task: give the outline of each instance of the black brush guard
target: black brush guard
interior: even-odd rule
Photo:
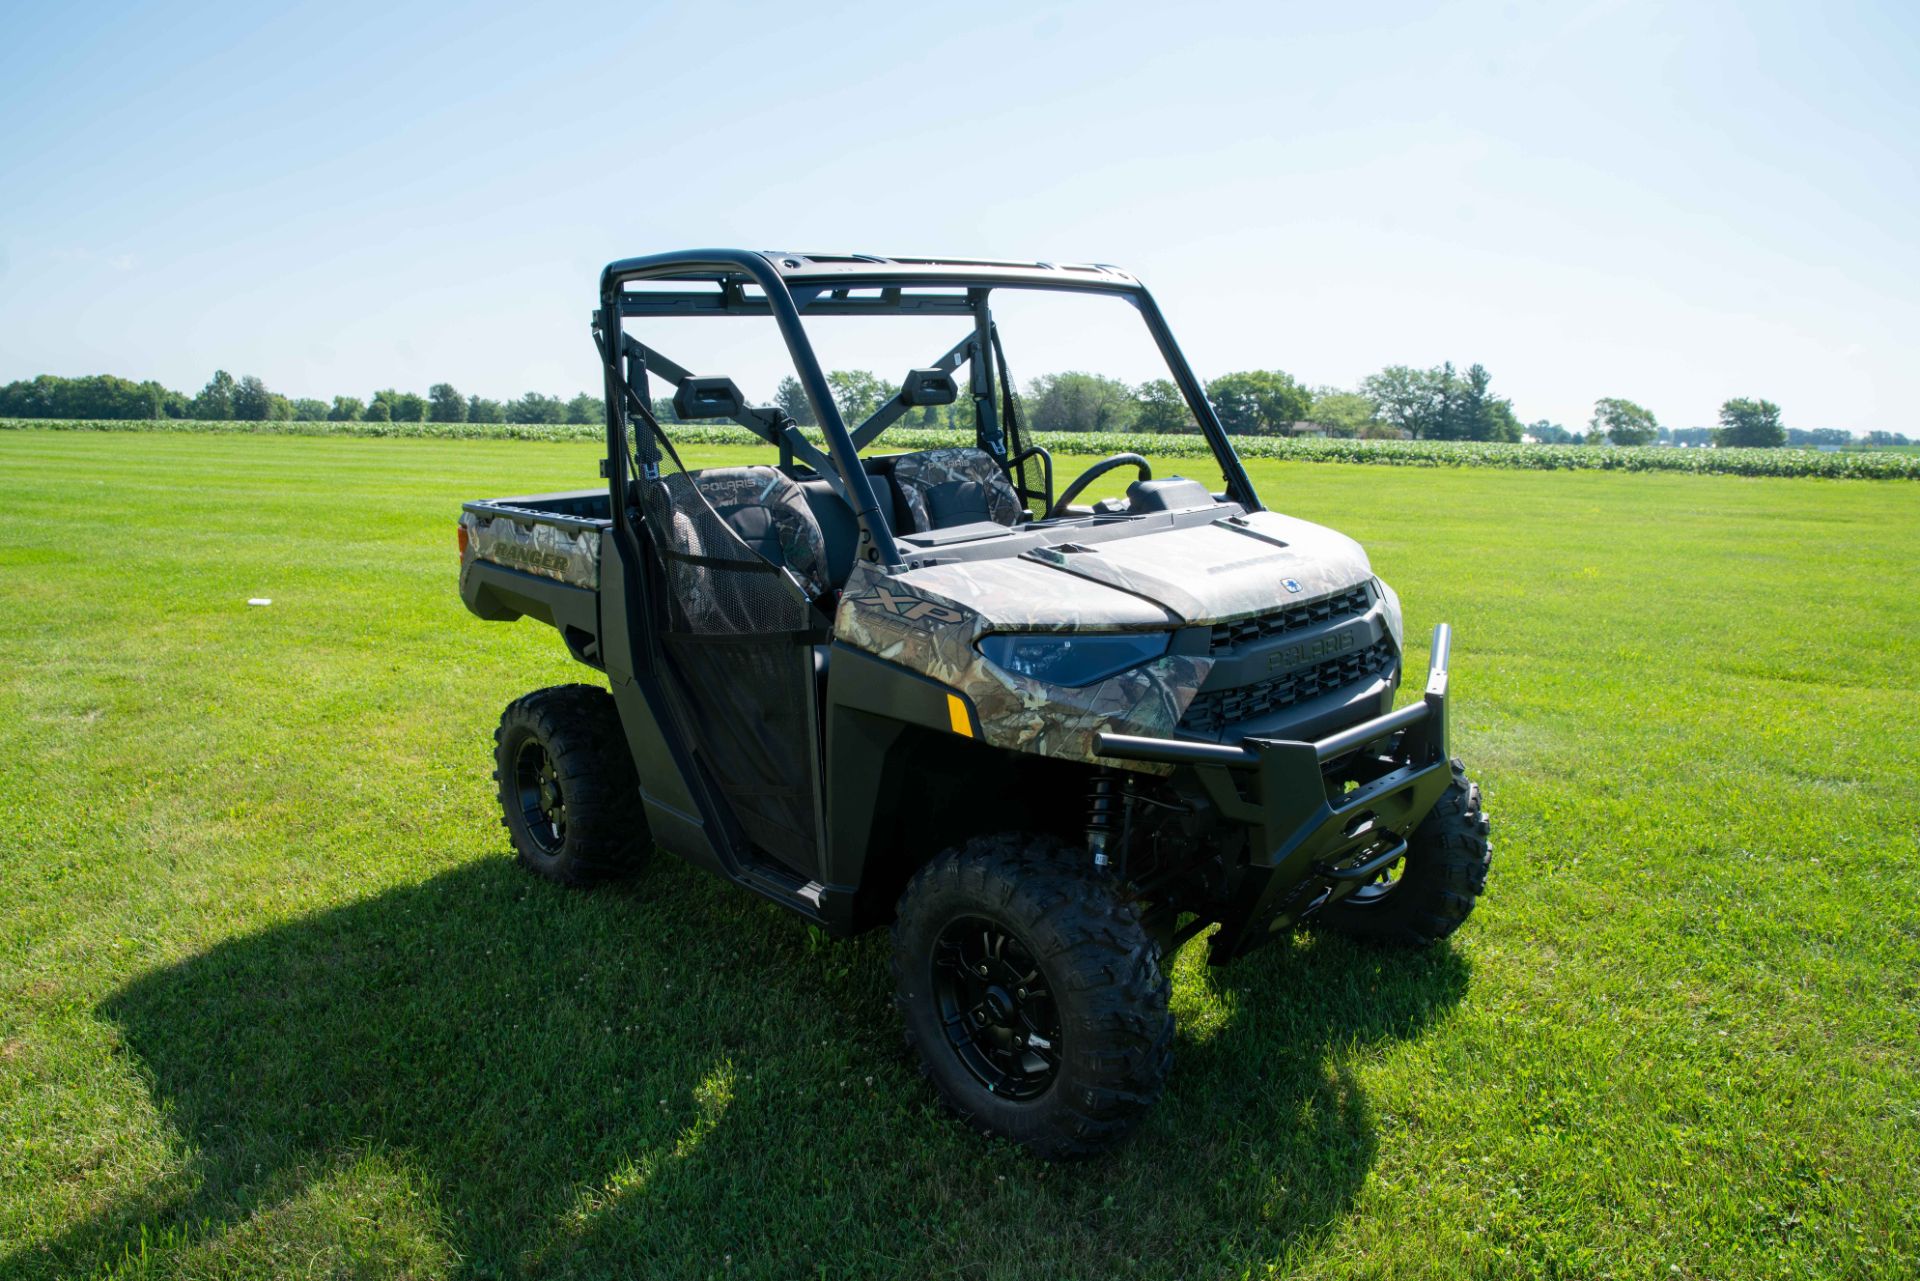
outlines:
[[[1098,734],[1096,749],[1102,756],[1189,766],[1222,817],[1250,828],[1249,856],[1210,944],[1209,963],[1220,964],[1238,957],[1369,882],[1406,851],[1408,835],[1425,818],[1451,782],[1446,707],[1451,628],[1442,623],[1433,630],[1428,678],[1422,700],[1350,727],[1316,742],[1248,738],[1238,746],[1105,733]]]

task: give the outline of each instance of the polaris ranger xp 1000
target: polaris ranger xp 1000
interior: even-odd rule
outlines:
[[[1175,948],[1206,929],[1212,963],[1228,962],[1302,924],[1396,945],[1425,946],[1458,928],[1484,886],[1490,855],[1477,789],[1448,754],[1448,627],[1436,626],[1418,694],[1396,709],[1404,656],[1400,603],[1351,538],[1265,508],[1153,299],[1133,276],[1109,266],[703,250],[626,259],[606,267],[592,327],[604,368],[607,420],[603,486],[466,504],[460,523],[462,599],[482,619],[546,622],[605,682],[531,692],[508,706],[496,736],[495,776],[510,838],[528,869],[568,885],[619,874],[657,845],[840,935],[891,925],[898,1008],[910,1044],[941,1099],[975,1126],[1053,1157],[1091,1152],[1119,1137],[1161,1093],[1173,1043],[1166,967]],[[1138,453],[1102,458],[1057,491],[1049,451],[1031,443],[1007,360],[1022,303],[1095,308],[1100,325],[1050,320],[1033,331],[1083,346],[1116,322],[1158,363],[1211,452],[1218,485],[1154,472]],[[659,334],[669,322],[710,334],[757,326],[792,377],[778,407],[750,403],[716,354],[696,373]],[[879,332],[875,320],[915,328],[899,384],[837,402],[820,350]],[[674,441],[677,423],[735,423],[766,445],[757,464],[688,469]],[[878,449],[890,429],[943,423],[972,428],[969,447]]]

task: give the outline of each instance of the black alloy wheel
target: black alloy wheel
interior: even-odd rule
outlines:
[[[564,885],[588,885],[635,869],[651,846],[634,765],[610,692],[581,684],[538,690],[510,703],[495,734],[494,775],[503,819],[521,863],[535,874]]]
[[[950,922],[940,934],[932,955],[933,991],[947,1039],[969,1073],[996,1096],[1027,1101],[1047,1091],[1057,1078],[1063,1051],[1061,1021],[1050,990],[1029,947],[1007,929],[981,917],[963,914]]]
[[[557,855],[564,848],[567,829],[567,808],[554,764],[543,743],[533,737],[522,741],[515,763],[514,776],[524,829],[529,837],[548,855]]]
[[[1161,1094],[1170,1068],[1173,1024],[1159,946],[1140,921],[1137,905],[1110,873],[1094,866],[1088,850],[1047,834],[1010,832],[972,838],[933,857],[914,874],[900,900],[893,929],[895,998],[908,1044],[944,1104],[976,1130],[1011,1140],[1048,1159],[1084,1157],[1109,1147],[1133,1128]]]

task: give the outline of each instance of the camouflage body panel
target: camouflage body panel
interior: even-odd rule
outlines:
[[[1049,631],[1156,631],[1179,625],[1182,618],[1150,599],[1066,573],[1035,557],[1009,558],[933,565],[908,571],[890,580],[922,595],[977,612],[992,630]],[[845,595],[854,595],[852,579]]]
[[[1320,526],[1267,512],[1254,512],[1231,524],[1223,520],[1206,526],[1160,532],[1102,543],[1081,553],[1047,549],[1033,554],[1040,560],[1121,590],[1134,592],[1161,603],[1184,624],[1214,624],[1255,616],[1352,588],[1373,576],[1365,552],[1351,539]]]
[[[1006,474],[986,451],[976,448],[957,447],[921,451],[900,457],[892,475],[916,530],[925,531],[937,527],[932,509],[938,494],[946,503],[965,508],[984,508],[986,519],[1012,527],[1026,511]]]
[[[574,586],[590,589],[598,588],[600,537],[598,529],[569,529],[555,524],[528,518],[523,520],[507,515],[488,517],[464,510],[459,521],[467,534],[462,573],[475,560],[485,560],[517,570],[547,577]]]
[[[1093,763],[1093,736],[1101,731],[1163,737],[1172,735],[1213,666],[1212,658],[1171,654],[1083,688],[1053,685],[1001,669],[980,654],[976,642],[989,632],[1164,631],[1255,616],[1368,583],[1373,573],[1359,544],[1324,527],[1267,513],[1251,513],[1239,524],[1156,531],[1072,550],[1045,547],[1016,558],[939,564],[892,573],[869,563],[856,564],[836,614],[835,637],[840,642],[921,673],[967,696],[977,716],[981,739],[994,746]],[[1105,761],[1132,769],[1165,774],[1170,767],[1134,762]]]
[[[1059,758],[1094,761],[1093,737],[1102,730],[1164,736],[1172,732],[1212,665],[1212,659],[1169,655],[1083,688],[1056,686],[1006,671],[985,660],[975,644],[987,631],[1007,628],[1005,619],[990,620],[951,592],[1006,584],[1006,577],[992,571],[1012,568],[1015,561],[943,566],[892,575],[866,562],[855,565],[836,614],[835,639],[925,675],[965,695],[974,710],[982,741],[994,746]],[[1078,597],[1115,621],[1125,616],[1135,631],[1167,627],[1165,613],[1106,589],[1081,586],[1035,567],[1050,595],[1036,600],[1023,593],[1027,616],[1035,605],[1050,605],[1053,629],[1066,630],[1059,620],[1074,617],[1067,600]],[[1166,773],[1169,767],[1140,762],[1114,762],[1148,772]],[[1048,630],[1044,623],[1019,623],[1024,630]],[[1083,613],[1074,622],[1083,627],[1090,623]],[[1116,630],[1096,620],[1094,629]]]

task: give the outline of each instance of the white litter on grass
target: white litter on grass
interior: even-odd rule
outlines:
[[[270,598],[251,598],[246,602],[250,606],[270,606],[272,602]]]

